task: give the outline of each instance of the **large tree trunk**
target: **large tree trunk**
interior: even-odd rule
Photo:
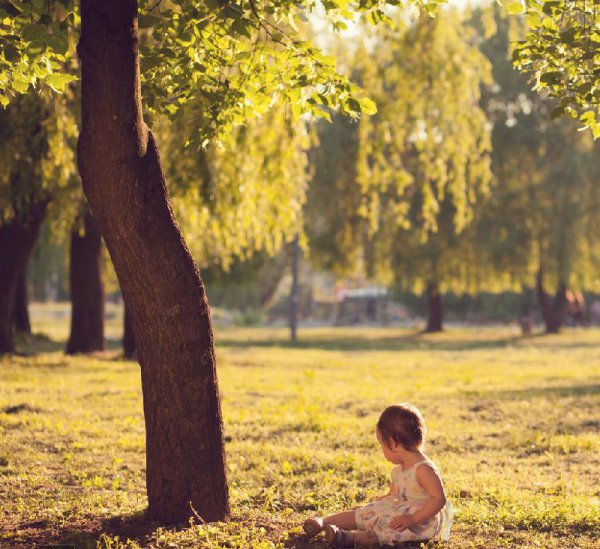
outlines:
[[[27,267],[26,264],[18,279],[15,294],[15,301],[13,313],[13,321],[16,332],[31,334],[31,327],[28,309],[27,273]]]
[[[428,318],[425,330],[426,333],[430,333],[441,332],[443,329],[443,312],[442,301],[437,282],[429,282],[427,288]]]
[[[124,307],[123,322],[124,327],[123,334],[123,344],[124,356],[129,359],[134,358],[136,351],[135,336],[133,330],[130,317],[127,310],[127,306],[125,303]]]
[[[291,268],[292,280],[290,296],[289,324],[291,341],[297,341],[298,310],[299,300],[299,258],[300,254],[299,239],[297,235],[293,241],[291,247]]]
[[[79,141],[79,167],[85,192],[112,259],[135,332],[141,371],[146,431],[146,476],[150,516],[167,523],[185,522],[193,513],[192,508],[206,521],[222,520],[229,514],[221,414],[209,307],[199,272],[185,244],[172,211],[155,139],[143,121],[142,112],[138,53],[137,4],[134,0],[81,0],[82,33],[78,48],[82,69],[82,129]]]
[[[8,223],[0,226],[0,354],[14,352],[13,328],[14,322],[14,311],[18,281],[25,269],[26,264],[38,237],[40,228],[44,219],[49,199],[46,198],[36,202],[24,213],[19,215]]]
[[[537,274],[536,287],[541,311],[545,324],[545,329],[546,333],[559,333],[565,318],[568,304],[566,283],[560,282],[554,300],[551,300],[544,288],[543,281],[543,272],[541,267]]]
[[[70,258],[70,289],[72,309],[70,335],[66,349],[66,354],[88,353],[104,349],[104,322],[105,302],[104,289],[102,279],[102,265],[103,261],[101,235],[98,224],[89,211],[85,213],[84,224],[85,235],[81,236],[77,228],[71,233]]]

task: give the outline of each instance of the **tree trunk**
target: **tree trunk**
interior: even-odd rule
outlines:
[[[131,359],[135,356],[136,350],[135,338],[131,322],[130,317],[127,310],[127,306],[125,303],[124,308],[123,322],[124,326],[123,337],[123,346],[124,354],[125,358]]]
[[[195,510],[205,521],[222,520],[229,514],[221,414],[216,373],[210,312],[201,278],[174,218],[155,139],[143,121],[141,99],[138,49],[137,4],[136,0],[81,0],[82,33],[78,47],[82,70],[82,128],[78,149],[79,167],[85,193],[104,238],[115,268],[135,333],[141,372],[146,430],[146,476],[150,516],[164,523],[186,522]]]
[[[298,308],[299,298],[299,289],[298,278],[300,249],[298,236],[296,236],[291,247],[291,264],[292,282],[290,296],[289,324],[290,328],[290,335],[291,341],[297,341]]]
[[[277,293],[277,290],[288,266],[288,255],[284,247],[275,258],[273,262],[267,262],[267,268],[263,267],[261,271],[262,276],[261,280],[260,297],[260,308],[264,310],[273,302]]]
[[[66,349],[66,354],[88,353],[104,349],[104,322],[105,302],[104,289],[102,279],[102,265],[103,261],[101,235],[98,224],[88,210],[84,219],[85,234],[81,237],[77,228],[71,233],[70,258],[70,290],[72,307],[70,335]]]
[[[25,270],[26,263],[38,237],[40,228],[44,219],[49,199],[45,198],[34,203],[28,210],[26,214],[19,215],[8,223],[0,226],[0,354],[14,352],[13,328],[14,322],[14,310],[16,299],[16,294],[19,278]]]
[[[27,267],[26,264],[18,279],[15,294],[15,301],[13,313],[13,321],[16,332],[31,334],[31,330],[30,319],[28,311],[27,271]]]
[[[441,294],[439,292],[438,284],[435,282],[429,282],[427,288],[428,314],[428,319],[425,331],[427,333],[441,332],[443,329],[442,322],[443,324],[443,311]]]
[[[543,283],[543,272],[541,267],[537,275],[536,286],[540,308],[545,324],[545,329],[546,333],[559,333],[565,318],[568,303],[566,286],[563,282],[559,283],[558,289],[553,301],[545,291]]]

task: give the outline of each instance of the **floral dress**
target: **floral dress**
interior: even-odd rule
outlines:
[[[412,514],[419,510],[430,497],[419,483],[416,477],[416,471],[419,465],[428,464],[442,480],[434,464],[428,460],[423,460],[404,470],[399,465],[392,470],[392,480],[397,490],[396,495],[390,495],[359,508],[355,512],[357,528],[375,533],[380,543],[392,545],[400,542],[436,539],[442,536],[446,537],[449,530],[450,507],[446,506],[435,515],[423,522],[414,525],[400,532],[390,527],[390,521],[395,517],[405,514]]]

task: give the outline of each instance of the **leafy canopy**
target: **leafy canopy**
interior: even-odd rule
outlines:
[[[335,29],[341,29],[361,11],[374,23],[388,19],[384,12],[386,6],[415,5],[432,12],[441,0],[309,0],[305,1],[277,0],[258,4],[253,0],[141,0],[138,24],[142,31],[140,49],[145,101],[150,110],[165,113],[174,118],[181,115],[184,108],[200,121],[199,132],[192,140],[204,145],[214,135],[226,135],[231,127],[262,114],[279,101],[289,102],[296,117],[306,114],[328,118],[330,109],[338,109],[353,117],[375,112],[376,108],[360,89],[337,71],[334,59],[325,55],[309,41],[303,39],[302,27],[312,11],[322,10]],[[72,61],[79,24],[78,3],[73,0],[0,0],[0,104],[7,105],[15,95],[24,93],[34,86],[47,86],[58,92],[78,77]]]
[[[509,7],[513,13],[525,13],[529,29],[526,38],[516,44],[513,55],[514,64],[522,71],[533,71],[535,88],[557,99],[560,103],[553,112],[554,118],[566,114],[579,120],[585,127],[589,127],[595,139],[600,137],[600,0],[525,0],[523,5],[520,1],[512,2]]]

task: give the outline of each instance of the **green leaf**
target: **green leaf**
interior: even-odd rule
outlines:
[[[53,34],[45,37],[45,41],[50,48],[56,53],[63,55],[67,53],[69,45],[68,40],[68,36],[65,34]]]
[[[14,47],[10,45],[8,45],[4,47],[4,56],[7,61],[12,62],[16,62],[19,58],[19,54],[18,50]]]
[[[362,97],[364,98],[359,99],[361,110],[364,114],[369,115],[373,115],[377,113],[377,107],[374,101],[367,97]]]
[[[24,26],[21,35],[23,39],[30,42],[36,40],[42,39],[45,35],[47,30],[46,26],[39,24],[30,24]]]
[[[161,65],[163,61],[160,56],[151,55],[141,57],[141,64],[142,70],[149,70]]]
[[[566,107],[564,106],[560,106],[551,111],[550,115],[551,119],[555,119],[559,118],[565,114],[566,112]]]
[[[516,0],[512,2],[507,6],[507,8],[508,12],[513,15],[521,14],[524,13],[524,8],[520,0]]]
[[[596,119],[596,115],[594,111],[587,111],[582,115],[580,116],[580,120],[582,123],[586,125],[590,125],[590,126],[594,124]]]
[[[30,83],[26,80],[22,78],[15,78],[13,81],[12,86],[14,90],[18,93],[25,93],[28,91]]]
[[[77,78],[73,75],[62,73],[52,73],[47,77],[45,81],[51,88],[60,93],[62,93],[68,83],[76,79]]]
[[[0,5],[0,10],[4,10],[9,16],[13,17],[17,17],[21,12],[19,9],[9,2],[1,2]]]
[[[157,16],[149,14],[140,14],[138,17],[138,28],[150,28],[156,25],[162,21],[162,17]]]
[[[563,78],[563,74],[558,71],[553,71],[541,75],[540,82],[548,85],[557,84],[561,82]]]

